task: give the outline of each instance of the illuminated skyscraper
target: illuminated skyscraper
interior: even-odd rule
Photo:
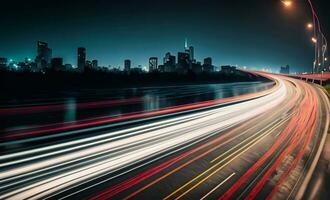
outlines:
[[[79,48],[78,49],[78,58],[77,56],[78,60],[77,61],[78,71],[82,73],[84,72],[86,63],[86,48],[81,47]]]
[[[185,54],[186,52],[189,56],[189,66],[191,69],[192,63],[195,63],[196,62],[194,58],[194,47],[192,46],[188,47],[188,41],[186,37],[185,42],[185,47],[184,45]]]
[[[188,41],[186,37],[185,40],[184,47],[185,51],[188,51]]]
[[[157,71],[158,65],[158,58],[156,57],[151,57],[149,60],[149,72],[152,72]]]
[[[173,54],[172,56],[170,52],[169,52],[167,53],[166,54],[164,58],[163,65],[164,63],[164,72],[175,72],[176,58]]]

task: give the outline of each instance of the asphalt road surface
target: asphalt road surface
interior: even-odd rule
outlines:
[[[294,198],[302,194],[301,187],[305,185],[324,139],[325,132],[328,128],[329,112],[328,98],[317,86],[301,81],[276,75],[262,74],[273,79],[276,84],[272,88],[254,93],[172,107],[144,113],[133,113],[122,117],[121,125],[111,131],[97,130],[98,122],[91,127],[78,126],[74,128],[94,133],[80,137],[57,142],[52,136],[38,132],[30,132],[32,139],[24,138],[24,142],[30,142],[33,147],[17,151],[8,151],[0,156],[0,199],[254,199],[281,199]],[[0,147],[4,148],[21,145],[19,135],[9,136],[0,143]],[[40,138],[54,140],[45,145],[33,143]],[[58,130],[64,137],[67,130]]]

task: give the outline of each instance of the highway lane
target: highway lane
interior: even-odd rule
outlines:
[[[276,80],[276,86],[265,91],[214,102],[210,102],[173,110],[178,111],[195,110],[181,115],[136,124],[127,128],[55,144],[0,156],[0,199],[21,199],[26,198],[37,199],[58,198],[123,199],[212,199],[277,198],[290,195],[294,196],[303,180],[302,175],[306,173],[320,143],[326,125],[328,105],[326,97],[318,88],[298,80],[267,74]],[[293,184],[290,191],[285,191],[286,186]],[[225,106],[219,106],[222,102]]]

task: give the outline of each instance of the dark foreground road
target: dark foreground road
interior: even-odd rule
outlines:
[[[201,199],[277,199],[298,198],[302,196],[325,140],[329,117],[329,108],[327,96],[317,87],[302,81],[274,75],[267,75],[274,79],[277,85],[261,92],[165,109],[152,114],[135,114],[135,118],[126,117],[136,121],[111,131],[104,131],[60,143],[54,142],[44,145],[39,145],[16,152],[10,152],[0,156],[0,199]],[[20,144],[5,138],[2,147]],[[148,121],[142,120],[150,117],[155,119]],[[87,131],[94,131],[92,126]],[[156,114],[163,117],[155,118]]]

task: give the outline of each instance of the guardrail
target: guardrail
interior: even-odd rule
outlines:
[[[330,72],[323,72],[325,73],[311,74],[289,74],[285,76],[287,76],[295,78],[300,78],[298,79],[304,80],[308,82],[316,83],[322,85],[329,84],[330,82]]]

